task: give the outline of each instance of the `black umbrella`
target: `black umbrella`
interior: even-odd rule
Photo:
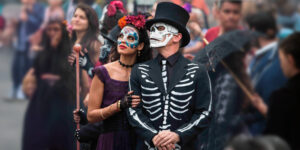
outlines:
[[[229,32],[215,39],[214,41],[210,43],[202,36],[203,40],[206,44],[207,46],[199,52],[196,55],[193,61],[197,63],[203,64],[208,67],[206,69],[214,71],[214,69],[218,63],[221,63],[229,72],[233,77],[237,83],[247,96],[251,99],[253,99],[253,96],[249,89],[244,85],[238,77],[228,66],[223,60],[226,57],[235,52],[246,52],[244,48],[243,48],[246,44],[250,42],[256,37],[259,35],[257,32],[255,32],[247,30],[235,30],[230,32]]]
[[[229,55],[234,52],[240,52],[238,51],[246,52],[246,51],[243,47],[248,43],[252,41],[258,34],[255,32],[247,30],[236,30],[229,32],[217,38],[213,41],[209,43],[204,38],[204,42],[206,41],[206,47],[196,54],[195,58],[194,59],[195,62],[203,64],[209,68],[206,69],[210,70],[214,70],[214,69],[218,63],[220,63],[223,59]]]

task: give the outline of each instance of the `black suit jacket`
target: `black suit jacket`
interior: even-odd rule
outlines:
[[[186,143],[191,143],[200,132],[209,125],[209,123],[211,116],[211,86],[209,77],[204,66],[192,63],[181,55],[180,55],[174,67],[173,73],[168,85],[167,92],[165,91],[162,79],[161,68],[157,59],[157,58],[144,63],[135,65],[132,70],[130,80],[129,90],[133,90],[135,95],[141,95],[142,101],[137,108],[128,108],[128,115],[129,121],[139,137],[137,149],[153,149],[152,139],[160,130],[170,130],[176,132],[180,137],[180,143],[176,144],[177,149],[188,149],[185,147],[193,145]]]

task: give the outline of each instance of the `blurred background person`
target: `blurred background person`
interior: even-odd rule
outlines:
[[[5,23],[5,18],[4,17],[0,15],[0,49],[3,45],[3,41],[4,37],[2,36],[5,28],[6,22]]]
[[[280,65],[278,53],[278,40],[276,35],[278,30],[276,24],[276,19],[271,13],[267,12],[258,12],[249,16],[247,20],[250,29],[256,31],[262,35],[258,38],[258,42],[257,49],[253,52],[254,56],[250,62],[248,70],[251,77],[251,80],[257,94],[261,96],[266,104],[269,104],[268,98],[269,99],[272,92],[278,89],[284,85],[286,81],[286,79],[283,74]],[[249,129],[252,134],[255,135],[261,134],[264,129],[265,125],[265,119],[264,114],[261,113],[259,107],[253,102],[254,107],[259,110],[249,110],[253,113],[249,114],[247,122],[249,122]]]
[[[212,41],[219,36],[229,31],[237,29],[241,29],[240,23],[242,15],[241,16],[242,6],[242,0],[217,0],[215,1],[216,11],[215,9],[216,14],[216,18],[218,21],[219,25],[215,27],[208,29],[205,35],[205,38],[210,42]]]
[[[75,149],[75,144],[73,134],[75,129],[75,125],[71,114],[75,106],[75,73],[73,68],[68,63],[67,58],[71,51],[71,43],[66,27],[62,22],[62,20],[54,20],[49,22],[44,31],[43,36],[43,44],[42,42],[43,50],[38,55],[31,70],[27,76],[32,76],[36,79],[37,87],[29,104],[25,115],[22,147],[23,150],[39,150],[44,149],[67,150]]]
[[[300,51],[299,47],[300,39],[300,33],[296,32],[288,37],[280,43],[279,48],[279,53],[280,65],[284,74],[288,79],[287,83],[281,88],[272,93],[269,99],[268,112],[267,119],[267,123],[265,131],[266,134],[277,135],[286,140],[293,150],[300,149],[299,137],[300,135],[300,120],[297,114],[299,114],[300,98],[299,90],[300,86]]]
[[[213,103],[212,107],[214,111],[214,115],[206,137],[202,137],[201,142],[206,141],[208,149],[219,150],[223,150],[229,140],[233,137],[238,134],[248,134],[246,123],[244,122],[243,117],[244,112],[248,105],[249,101],[245,94],[237,83],[237,82],[227,68],[225,68],[220,62],[215,68],[215,72],[209,72],[211,79],[212,83],[213,99]],[[245,85],[247,89],[253,92],[253,87],[252,87],[250,78],[247,73],[246,70],[245,58],[247,53],[243,52],[233,52],[223,60],[227,65],[240,81]],[[246,46],[243,48],[247,48]]]
[[[47,3],[48,1],[48,6],[45,11],[45,14],[43,22],[42,27],[46,26],[50,20],[56,19],[63,20],[64,18],[64,12],[62,8],[62,4],[63,0],[48,0]]]
[[[31,66],[32,61],[29,57],[29,52],[30,44],[29,39],[32,34],[38,30],[43,20],[44,14],[44,7],[40,4],[35,1],[37,0],[22,0],[22,5],[21,12],[18,24],[17,35],[18,40],[17,45],[14,56],[14,60],[12,68],[13,88],[12,98],[22,99],[24,98],[23,94],[21,90],[21,83],[25,74]]]
[[[79,4],[75,10],[74,15],[71,22],[72,26],[72,41],[73,45],[78,44],[82,45],[82,51],[81,49],[82,56],[84,55],[85,57],[81,57],[81,68],[85,68],[89,65],[87,64],[92,64],[93,67],[99,59],[101,43],[98,39],[99,31],[99,26],[96,12],[89,6],[85,4]],[[82,85],[81,92],[81,97],[84,98],[88,92],[90,85],[90,78],[88,74],[88,71],[90,75],[92,70],[82,69],[81,70],[81,87]],[[76,56],[76,52],[73,51],[69,58],[69,62],[73,65]]]
[[[190,41],[188,45],[183,48],[182,53],[185,58],[192,60],[197,52],[201,50],[203,48],[203,44],[200,35],[201,29],[199,24],[198,23],[193,21],[189,21],[187,25],[187,26],[189,30],[190,37]]]
[[[209,15],[210,11],[207,5],[206,4],[205,0],[171,0],[172,2],[178,5],[182,5],[181,6],[185,4],[186,3],[187,3],[191,4],[194,8],[198,8],[202,10],[203,11],[205,16]]]
[[[30,45],[31,43],[30,50],[30,56],[31,56],[33,60],[35,56],[38,51],[42,50],[41,44],[42,34],[43,30],[50,20],[55,20],[55,19],[59,20],[63,20],[64,18],[64,12],[62,8],[62,0],[48,0],[48,7],[46,8],[44,17],[43,22],[39,29],[30,37]]]
[[[96,0],[66,0],[64,4],[63,5],[63,9],[65,13],[65,19],[69,22],[67,23],[71,24],[71,21],[73,17],[73,15],[76,9],[78,4],[83,3],[90,6],[91,7],[95,10],[97,15],[98,19],[100,18],[102,12],[102,8],[94,1]]]

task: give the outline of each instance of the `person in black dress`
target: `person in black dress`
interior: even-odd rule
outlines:
[[[69,64],[67,58],[71,51],[71,42],[68,36],[68,33],[66,29],[66,25],[60,20],[51,20],[47,26],[43,34],[43,43],[42,41],[43,50],[38,54],[33,66],[31,69],[32,75],[36,78],[37,86],[32,98],[29,103],[25,116],[23,134],[22,149],[25,150],[71,150],[75,149],[75,140],[73,135],[75,128],[75,124],[72,117],[72,111],[75,107],[75,72]]]

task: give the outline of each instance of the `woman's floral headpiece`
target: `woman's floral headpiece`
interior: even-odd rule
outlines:
[[[130,15],[126,16],[123,16],[123,17],[119,19],[118,24],[121,29],[128,24],[132,24],[133,25],[138,29],[143,29],[145,26],[146,20],[144,15],[138,15],[136,16]]]

